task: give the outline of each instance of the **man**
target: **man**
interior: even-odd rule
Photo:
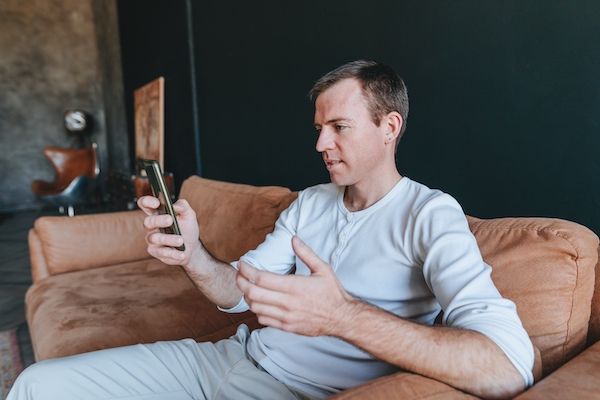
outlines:
[[[61,399],[78,392],[81,398],[140,396],[147,398],[319,398],[402,369],[434,378],[483,398],[510,398],[532,384],[533,348],[511,301],[501,298],[490,278],[491,268],[484,264],[460,206],[449,196],[400,176],[395,163],[395,148],[404,130],[408,113],[408,100],[404,83],[391,68],[371,61],[357,61],[340,67],[320,79],[310,93],[316,99],[315,126],[319,134],[316,147],[322,156],[333,183],[307,188],[278,219],[274,232],[255,250],[249,252],[233,266],[214,259],[202,245],[194,212],[183,199],[175,204],[182,236],[161,234],[159,228],[171,225],[171,217],[157,214],[158,201],[151,197],[140,198],[139,205],[149,216],[144,221],[149,254],[168,264],[181,265],[199,289],[226,313],[251,309],[266,327],[251,333],[243,325],[234,337],[217,343],[169,342],[107,350],[52,361],[27,375],[14,398],[22,395],[40,375],[46,383],[61,378]],[[443,326],[431,326],[440,310],[444,310]],[[174,249],[185,243],[185,252]]]

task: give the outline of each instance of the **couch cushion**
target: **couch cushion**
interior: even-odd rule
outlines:
[[[598,237],[590,230],[574,222],[545,218],[504,218],[488,220],[469,218],[470,227],[476,238],[485,261],[493,267],[492,278],[502,295],[514,301],[522,321],[534,344],[541,352],[544,377],[583,350],[585,346],[594,284],[594,270],[597,259]]]
[[[598,372],[600,369],[600,343],[597,343],[590,347],[549,376],[516,398],[518,400],[524,400],[555,399],[559,400],[568,399],[598,399],[600,392],[600,379],[598,379]]]
[[[258,326],[255,316],[251,313],[235,314],[222,313],[200,293],[180,267],[167,266],[154,258],[141,261],[51,276],[36,283],[30,287],[26,295],[26,305],[27,319],[37,361],[107,348],[139,343],[151,343],[156,341],[189,338],[201,340],[218,340],[232,335],[239,323],[246,323],[252,328]]]
[[[261,187],[210,180],[196,176],[192,176],[183,183],[179,197],[187,200],[196,212],[202,241],[211,254],[218,259],[228,262],[235,261],[248,251],[257,247],[274,228],[274,224],[280,213],[297,197],[297,193],[282,187]]]
[[[149,258],[145,241],[145,231],[143,227],[143,219],[145,215],[142,211],[132,211],[98,214],[82,215],[71,217],[64,216],[54,217],[41,217],[35,221],[34,230],[42,244],[42,249],[46,265],[47,272],[52,275],[83,269],[99,267]]]

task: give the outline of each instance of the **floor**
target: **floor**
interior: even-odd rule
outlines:
[[[35,362],[25,316],[24,301],[26,291],[32,283],[27,237],[29,229],[33,227],[34,221],[41,216],[52,215],[60,215],[58,209],[52,208],[40,208],[40,209],[10,213],[0,213],[0,331],[17,328],[22,358],[25,367]],[[76,213],[85,213],[85,210],[76,210]]]
[[[0,331],[17,328],[23,362],[27,366],[34,362],[33,353],[24,311],[24,298],[26,290],[32,284],[27,239],[28,230],[33,226],[34,221],[44,210],[36,210],[34,211],[23,211],[13,214],[0,214]]]

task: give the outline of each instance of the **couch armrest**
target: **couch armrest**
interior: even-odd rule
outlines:
[[[419,375],[407,372],[397,372],[399,373],[377,379],[339,393],[333,396],[328,399],[343,400],[357,399],[382,400],[402,399],[405,400],[430,400],[437,399],[441,400],[450,399],[478,399],[478,397],[473,396],[458,390],[444,383]],[[536,381],[542,377],[542,364],[540,352],[534,345],[535,358],[534,367],[534,376]]]
[[[600,342],[598,342],[562,366],[521,395],[515,398],[519,400],[545,399],[588,399],[597,398],[600,391],[600,377],[598,373],[600,370]]]
[[[73,217],[42,217],[38,219],[29,235],[30,256],[31,260],[33,279],[37,281],[45,277],[72,271],[117,264],[150,258],[145,241],[145,231],[143,227],[144,214],[141,210],[132,211],[85,215],[81,215]]]
[[[455,400],[478,399],[478,398],[460,391],[450,386],[438,381],[425,377],[419,375],[406,372],[399,372],[392,375],[380,378],[341,392],[328,398],[332,400],[366,399],[373,400],[390,400],[394,399],[413,400],[419,399],[420,400]]]
[[[50,276],[45,259],[43,252],[43,246],[38,234],[36,232],[33,228],[29,230],[28,237],[28,243],[32,276],[33,282],[36,282],[49,276]]]

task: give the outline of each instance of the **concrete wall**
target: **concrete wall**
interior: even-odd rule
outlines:
[[[34,208],[38,203],[29,186],[34,179],[54,180],[54,169],[41,153],[45,146],[69,147],[73,139],[63,127],[63,113],[70,108],[83,109],[94,117],[94,131],[92,137],[98,144],[103,170],[109,167],[108,160],[109,153],[106,121],[108,116],[112,136],[124,126],[124,116],[114,104],[107,101],[106,97],[118,97],[120,83],[119,60],[106,61],[106,55],[119,55],[118,40],[104,40],[107,36],[116,34],[116,13],[113,1],[104,1],[102,6],[91,0],[2,0],[0,4],[0,188],[0,211]],[[123,143],[111,145],[116,149],[128,148],[126,137]],[[102,12],[103,21],[97,21],[94,10]],[[110,110],[105,107],[104,103],[111,104]]]

